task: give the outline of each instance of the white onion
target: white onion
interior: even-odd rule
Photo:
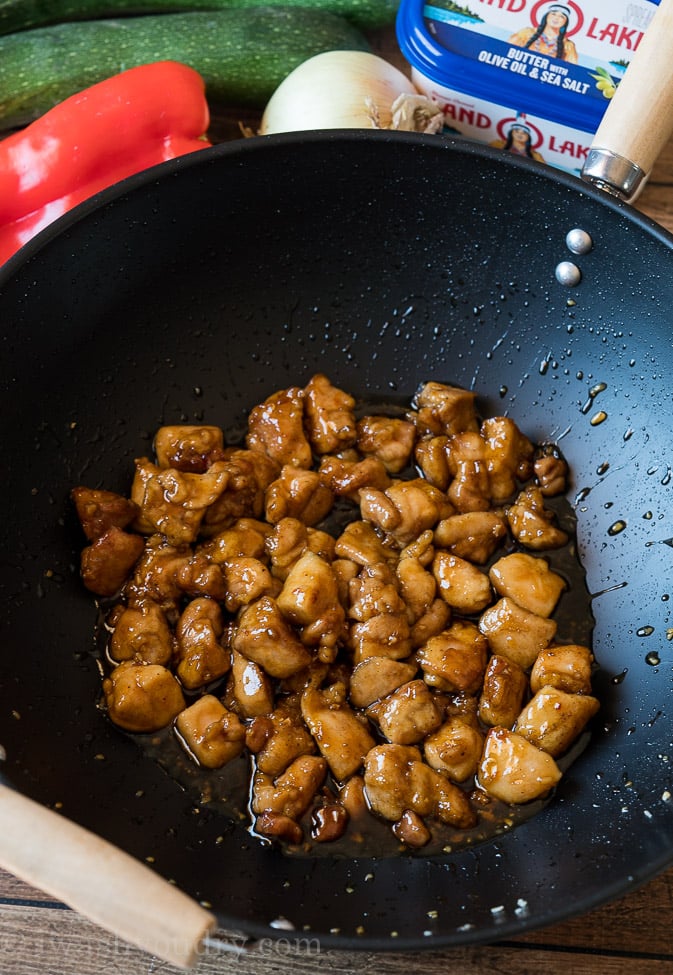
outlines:
[[[395,66],[374,54],[361,51],[329,51],[317,55],[302,63],[284,79],[271,97],[264,112],[260,129],[261,135],[283,132],[333,128],[375,128],[388,129],[393,127],[393,105],[402,94],[422,98],[409,79]]]

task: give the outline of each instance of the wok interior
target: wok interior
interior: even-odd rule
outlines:
[[[3,413],[6,419],[0,741],[6,750],[5,781],[117,843],[214,908],[224,927],[269,937],[280,916],[324,945],[403,948],[488,940],[562,918],[625,892],[671,862],[670,673],[671,507],[670,503],[671,243],[664,231],[566,177],[462,143],[398,134],[332,133],[253,140],[210,150],[126,182],[126,192],[105,194],[0,272],[0,319],[3,331]],[[555,799],[542,813],[496,840],[435,859],[409,856],[387,859],[285,858],[179,787],[96,709],[100,679],[91,653],[97,611],[76,577],[81,537],[67,499],[77,483],[126,491],[134,457],[149,453],[153,433],[163,422],[219,423],[235,441],[251,406],[279,387],[304,384],[318,370],[359,397],[382,402],[408,400],[422,380],[435,379],[476,389],[484,415],[508,413],[531,439],[557,440],[570,464],[581,552],[596,619],[593,648],[600,666],[594,685],[603,705],[589,745],[562,781]],[[555,264],[571,257],[563,241],[574,226],[588,231],[595,246],[579,259],[583,282],[571,291],[554,280]]]

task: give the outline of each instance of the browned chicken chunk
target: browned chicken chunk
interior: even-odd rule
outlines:
[[[513,421],[506,417],[494,417],[484,420],[481,426],[481,434],[486,445],[486,457],[491,499],[497,504],[504,502],[515,492],[518,481],[526,481],[532,476],[534,449],[532,443],[525,437]]]
[[[468,828],[476,824],[476,816],[465,793],[441,774],[423,762],[420,751],[416,747],[396,744],[383,744],[372,749],[366,757],[364,774],[365,792],[371,808],[379,816],[393,822],[399,821],[407,810],[462,828]]]
[[[413,679],[417,671],[417,666],[415,662],[396,661],[385,657],[374,656],[365,659],[355,667],[351,675],[349,696],[352,703],[355,707],[364,708],[385,697],[402,685]]]
[[[506,516],[513,537],[526,548],[537,551],[562,547],[568,542],[568,535],[557,526],[555,514],[546,508],[541,490],[534,486],[530,486],[518,495],[514,503],[507,508]]]
[[[516,663],[525,670],[529,669],[540,652],[550,644],[558,630],[556,621],[536,614],[521,607],[506,595],[486,611],[479,620],[479,628],[487,638],[492,653],[504,656]]]
[[[444,549],[464,560],[480,565],[486,564],[507,535],[507,523],[498,513],[491,511],[473,511],[451,516],[439,522],[434,533],[434,541],[438,548]]]
[[[113,596],[118,592],[144,551],[144,541],[140,536],[128,533],[116,527],[112,527],[81,551],[81,578],[86,588],[97,595],[104,596]]]
[[[169,544],[177,546],[195,541],[207,508],[212,505],[226,487],[228,477],[227,464],[223,461],[216,462],[205,472],[201,474],[180,471],[173,468],[160,468],[144,457],[136,460],[136,468],[131,493],[132,499],[140,509],[136,525],[139,530],[147,534],[158,532],[164,535]]]
[[[268,486],[278,475],[280,468],[275,461],[262,452],[251,450],[237,450],[229,453],[224,464],[226,479],[223,489],[205,512],[200,528],[201,535],[208,537],[216,535],[228,527],[235,526],[240,519],[258,519],[264,514],[265,493]]]
[[[491,603],[493,597],[489,576],[471,563],[448,552],[438,551],[433,561],[433,571],[438,587],[439,593],[449,606],[458,612],[469,615],[481,612]]]
[[[218,603],[207,597],[200,597],[189,602],[179,618],[176,629],[177,647],[177,661],[176,672],[183,686],[190,691],[204,686],[219,678],[229,671],[231,664],[231,657],[228,647],[223,646],[221,640],[224,630],[222,612]]]
[[[124,662],[117,666],[103,682],[103,690],[109,717],[118,726],[128,731],[143,733],[154,732],[168,725],[185,708],[185,700],[179,683],[170,671],[161,665]]]
[[[355,444],[357,436],[357,430],[354,412],[355,400],[351,395],[332,385],[325,375],[315,374],[304,389],[304,405],[306,426],[309,441],[315,453],[319,455],[337,453]]]
[[[231,613],[235,613],[242,607],[248,605],[264,595],[276,596],[280,590],[280,584],[278,580],[274,579],[266,565],[257,558],[247,556],[231,557],[221,565],[224,581],[225,591],[224,602],[226,609]]]
[[[507,658],[495,655],[490,658],[484,677],[483,685],[479,701],[479,717],[485,725],[511,727],[516,721],[520,711],[529,682],[524,671],[519,665]]]
[[[129,660],[141,663],[149,663],[167,666],[171,663],[173,648],[173,640],[171,630],[163,610],[155,603],[146,599],[133,606],[125,607],[116,617],[109,645],[109,652],[112,659],[118,662]]]
[[[487,663],[487,642],[476,626],[468,621],[456,620],[448,629],[433,637],[417,651],[416,655],[423,672],[424,679],[429,686],[451,692],[477,693],[481,687]]]
[[[378,724],[382,734],[388,741],[405,745],[417,744],[439,727],[443,718],[443,712],[436,698],[423,680],[417,679],[404,684],[382,700],[370,706],[367,712]]]
[[[589,694],[570,694],[555,687],[545,686],[539,690],[517,718],[515,729],[517,733],[539,748],[555,757],[559,756],[567,751],[588,722],[599,710],[599,701]]]
[[[564,579],[559,575],[551,570],[546,560],[523,553],[514,553],[499,560],[490,568],[489,577],[494,587],[501,596],[507,596],[524,609],[539,616],[546,617],[550,616],[566,586]]]
[[[285,517],[297,518],[307,525],[315,525],[324,519],[332,508],[334,499],[332,491],[322,482],[318,472],[285,465],[281,469],[280,476],[267,487],[265,501],[265,516],[268,523],[275,524]]]
[[[414,398],[417,415],[412,418],[420,432],[426,433],[451,435],[468,431],[476,431],[478,427],[475,403],[475,394],[467,390],[432,381],[426,383],[419,389]]]
[[[592,689],[591,679],[593,670],[594,658],[590,649],[582,645],[570,644],[549,647],[540,651],[535,660],[530,675],[530,687],[534,694],[545,685],[552,686],[569,693],[582,694],[590,694]]]
[[[424,743],[424,751],[425,759],[432,768],[446,775],[455,782],[463,782],[475,775],[483,750],[484,736],[477,725],[457,715],[451,715],[437,731],[427,737]]]
[[[370,656],[381,656],[399,660],[408,657],[412,649],[409,625],[405,606],[397,589],[395,577],[387,564],[379,563],[363,567],[358,576],[349,584],[349,598],[350,604],[348,615],[353,622],[350,629],[349,642],[353,652],[355,666]]]
[[[245,727],[234,713],[226,709],[222,703],[213,695],[207,694],[202,696],[178,715],[176,721],[177,732],[189,751],[201,765],[207,768],[221,768],[240,755],[245,747]]]
[[[268,725],[261,748],[256,751],[255,761],[258,770],[275,778],[285,771],[292,762],[301,756],[313,754],[316,750],[315,741],[304,724],[299,707],[293,707],[281,701],[278,708],[262,719]]]
[[[312,755],[303,755],[293,760],[277,778],[257,770],[253,778],[252,801],[252,810],[258,817],[267,812],[286,817],[296,823],[310,807],[327,774],[327,761],[320,756]],[[261,832],[259,820],[256,825]]]
[[[104,535],[109,529],[114,528],[124,529],[132,523],[137,516],[138,510],[134,502],[112,491],[93,489],[81,486],[73,489],[71,494],[81,526],[88,540],[92,541]]]
[[[517,804],[530,802],[547,794],[560,780],[562,773],[551,755],[541,750],[523,737],[505,728],[491,728],[487,735],[478,773],[478,782],[487,793],[504,802]]]
[[[233,697],[237,710],[243,718],[253,718],[271,713],[274,706],[274,693],[272,683],[268,676],[260,665],[244,657],[236,651],[232,651],[231,660],[231,674],[228,692]]]
[[[347,459],[337,456],[327,456],[322,458],[318,472],[322,483],[336,496],[349,499],[356,503],[360,502],[360,493],[365,487],[383,491],[390,485],[390,478],[383,463],[375,457],[366,457],[362,459]]]
[[[304,430],[304,395],[302,390],[296,387],[292,387],[273,394],[251,411],[248,421],[248,432],[246,443],[249,448],[265,453],[281,466],[286,464],[309,469],[312,464],[312,451]]]
[[[564,493],[567,488],[568,466],[555,445],[545,444],[534,460],[534,471],[542,494],[547,497],[554,496]]]
[[[383,492],[373,489],[365,488],[360,493],[360,507],[362,518],[381,531],[401,549],[427,529],[434,528],[435,524],[447,513],[447,504],[444,494],[422,479],[415,479],[410,481],[395,481]]]
[[[153,445],[158,466],[164,468],[173,468],[183,472],[204,473],[213,462],[224,459],[225,454],[222,429],[211,425],[170,425],[162,427],[156,432]]]
[[[286,678],[307,667],[311,660],[311,656],[281,612],[275,600],[264,596],[242,610],[232,641],[233,649],[259,664],[272,678]]]
[[[344,685],[333,685],[322,691],[310,686],[304,691],[301,700],[301,709],[304,720],[315,740],[321,753],[328,763],[335,778],[339,781],[344,781],[357,772],[362,765],[366,755],[375,744],[374,739],[367,726],[355,713],[347,702]]]
[[[408,466],[411,460],[416,437],[416,428],[412,422],[399,418],[371,415],[359,420],[357,426],[357,448],[364,456],[373,457],[381,461],[389,474],[398,474]]]
[[[313,552],[306,551],[289,571],[277,600],[277,604],[284,617],[301,630],[301,641],[310,646],[334,647],[345,638],[345,613],[340,601],[337,579],[329,563]]]
[[[458,512],[487,511],[491,505],[491,488],[488,467],[487,446],[478,432],[466,432],[450,437],[447,446],[447,462],[451,480],[448,487],[448,499]]]

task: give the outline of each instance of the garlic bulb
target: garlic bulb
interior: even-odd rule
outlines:
[[[329,51],[317,55],[302,63],[284,79],[269,100],[262,117],[259,135],[302,130],[338,128],[412,128],[422,118],[423,131],[433,131],[426,126],[428,117],[441,118],[441,111],[428,99],[421,95],[406,76],[393,65],[374,54],[361,51]],[[400,107],[406,97],[411,99],[414,107],[411,111],[401,111]],[[419,112],[419,98],[426,109]],[[396,111],[397,123],[393,121],[393,105]]]

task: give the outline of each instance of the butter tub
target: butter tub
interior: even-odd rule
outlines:
[[[396,26],[398,43],[411,69],[411,78],[417,89],[442,107],[446,129],[516,154],[525,155],[569,172],[580,173],[591,139],[655,12],[659,0],[587,0],[583,2],[552,3],[547,0],[472,0],[463,3],[447,0],[401,0]]]

